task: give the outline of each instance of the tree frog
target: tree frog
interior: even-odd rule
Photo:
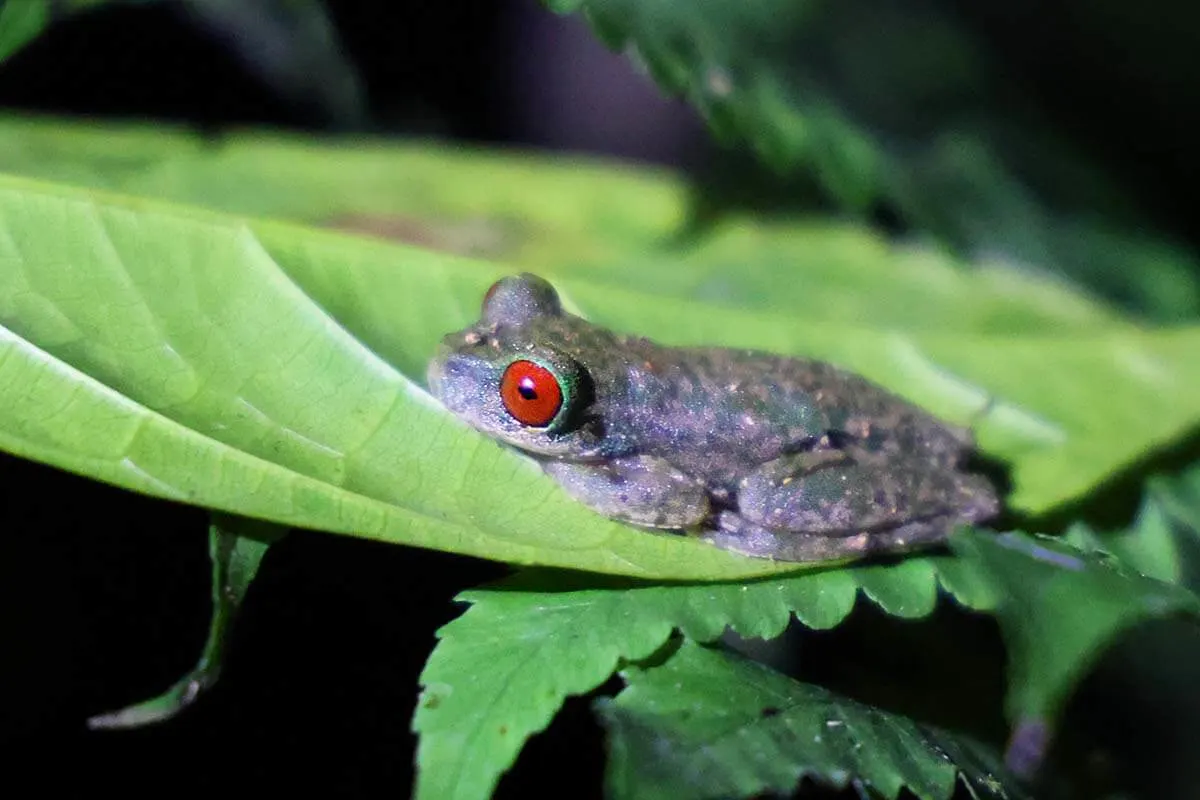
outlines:
[[[860,376],[827,363],[746,350],[663,346],[647,339],[615,333],[565,311],[549,282],[525,273],[499,280],[485,294],[480,322],[444,338],[427,371],[430,390],[448,410],[481,432],[532,457],[569,495],[602,515],[638,526],[689,532],[715,545],[752,556],[802,562],[849,559],[937,544],[957,525],[985,521],[998,513],[997,492],[985,478],[961,467],[972,446],[970,432],[945,423]]]

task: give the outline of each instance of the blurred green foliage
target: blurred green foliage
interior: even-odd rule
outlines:
[[[419,796],[482,798],[568,696],[590,692],[619,671],[627,688],[596,706],[610,737],[608,793],[621,798],[786,792],[805,776],[864,794],[1021,797],[1056,737],[1071,733],[1070,700],[1113,644],[1146,621],[1196,620],[1200,548],[1200,268],[1187,197],[1194,176],[1195,12],[1183,6],[1015,2],[1001,11],[937,1],[545,0],[556,13],[581,13],[599,36],[695,106],[733,151],[715,178],[697,183],[623,165],[371,140],[247,134],[210,141],[163,127],[4,118],[0,136],[0,448],[138,491],[263,519],[535,566],[504,582],[463,594],[470,609],[443,630],[422,678]],[[951,552],[883,564],[798,571],[602,521],[567,500],[527,462],[454,423],[420,388],[424,364],[438,336],[471,320],[489,281],[519,267],[546,273],[593,320],[672,343],[722,343],[823,357],[851,366],[946,417],[975,424],[983,451],[1012,469],[1008,506],[1033,533],[962,532]],[[717,639],[727,627],[746,637],[777,638],[792,617],[811,629],[839,628],[863,605],[895,620],[930,620],[943,598],[998,620],[1007,650],[1007,743],[929,724],[922,716],[851,698],[730,653]],[[178,2],[286,97],[310,96],[353,125],[363,100],[319,4]],[[214,626],[200,666],[167,694],[108,719],[123,724],[169,718],[219,671],[229,624],[266,547],[240,535],[245,522],[218,513],[214,537]],[[14,54],[62,16],[103,3],[0,0],[0,60]],[[976,655],[948,641],[918,669],[970,668]],[[844,672],[903,695],[887,671],[847,660]],[[1131,147],[1079,121],[1106,108]],[[287,43],[269,59],[258,57],[263,36]],[[1034,788],[1048,797],[1063,785],[1048,780]],[[749,150],[763,166],[740,169]]]

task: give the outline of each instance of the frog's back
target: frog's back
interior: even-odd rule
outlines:
[[[948,428],[927,413],[864,378],[824,362],[751,351],[714,348],[665,348],[644,340],[631,339],[624,343],[630,357],[616,384],[604,388],[618,396],[602,414],[611,424],[610,434],[632,445],[638,452],[688,464],[687,469],[721,483],[722,478],[790,452],[806,449],[828,434],[840,434],[878,447],[943,450],[952,462],[967,443],[959,431]]]

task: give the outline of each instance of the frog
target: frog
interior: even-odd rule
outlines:
[[[949,424],[862,376],[828,362],[747,349],[664,345],[639,336],[614,332],[567,311],[551,283],[526,272],[499,279],[485,293],[479,322],[444,336],[429,364],[426,378],[432,395],[456,417],[489,437],[532,458],[571,497],[601,515],[638,528],[682,533],[748,556],[794,562],[848,561],[883,554],[896,554],[941,544],[957,527],[985,522],[999,513],[999,497],[991,481],[966,467],[974,446],[970,429]]]

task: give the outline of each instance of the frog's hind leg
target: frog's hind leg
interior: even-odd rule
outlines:
[[[993,487],[983,477],[940,466],[915,456],[886,456],[849,449],[835,452],[837,461],[824,452],[794,454],[765,463],[741,481],[737,489],[736,511],[749,522],[771,530],[842,537],[861,531],[886,532],[920,520],[956,520],[975,522],[994,516],[999,505]]]
[[[751,522],[731,511],[723,511],[716,517],[717,529],[702,534],[701,539],[719,547],[751,556],[798,562],[849,561],[871,556],[905,552],[940,545],[958,520],[946,517],[913,521],[889,530],[861,532],[843,536],[792,531],[775,531]]]
[[[840,451],[797,453],[764,464],[739,482],[735,504],[716,518],[716,529],[705,537],[715,545],[752,555],[799,561],[853,559],[876,553],[907,551],[944,540],[956,525],[983,521],[998,512],[998,500],[992,486],[982,477],[943,467],[935,461],[920,456],[881,454],[849,448]]]

